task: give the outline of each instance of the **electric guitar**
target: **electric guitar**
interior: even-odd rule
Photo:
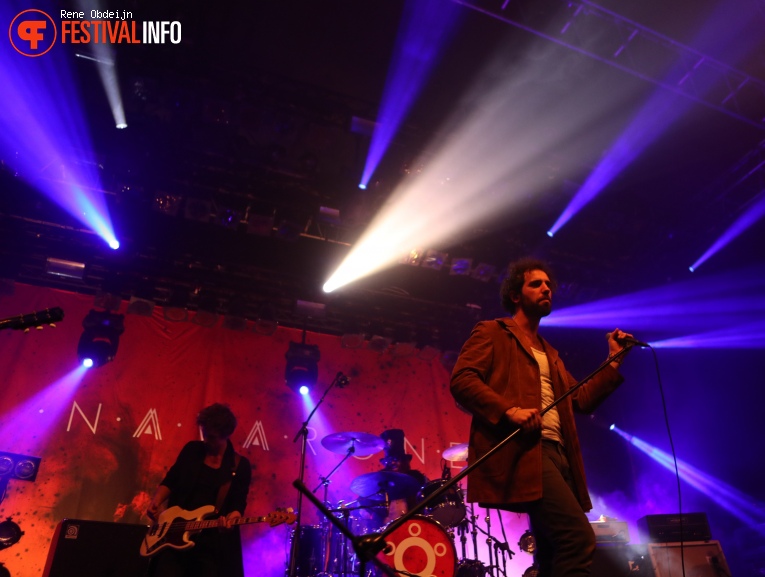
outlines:
[[[150,526],[141,544],[140,554],[145,557],[150,557],[167,547],[178,549],[192,548],[196,544],[191,539],[191,535],[204,529],[220,527],[219,519],[206,519],[204,518],[217,512],[214,506],[209,505],[190,511],[185,510],[177,506],[171,507],[162,512],[155,523]],[[261,517],[241,517],[234,520],[232,525],[238,525],[267,522],[272,527],[285,523],[290,524],[295,522],[296,516],[291,508],[284,510],[278,510]]]

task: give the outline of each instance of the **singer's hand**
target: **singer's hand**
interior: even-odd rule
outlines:
[[[535,432],[541,430],[542,423],[539,409],[525,409],[514,407],[506,411],[506,415],[508,420],[523,430],[524,433]]]
[[[617,328],[606,335],[608,340],[609,352],[609,357],[614,355],[624,348],[625,348],[624,341],[625,338],[634,338],[632,334],[624,332]],[[615,363],[620,364],[628,353],[630,352],[628,351],[618,359]]]

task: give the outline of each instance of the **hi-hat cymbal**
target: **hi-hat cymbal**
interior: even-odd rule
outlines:
[[[468,445],[469,444],[465,443],[454,445],[443,451],[442,455],[445,460],[450,461],[466,461],[468,454]]]
[[[321,444],[327,449],[335,453],[342,454],[346,454],[352,449],[351,454],[358,456],[367,456],[372,455],[382,450],[385,446],[385,441],[381,438],[371,434],[360,432],[345,432],[328,435],[321,440]]]
[[[419,482],[413,477],[407,474],[384,470],[361,475],[352,481],[350,487],[356,494],[366,499],[374,501],[382,501],[386,500],[386,493],[389,500],[405,498],[416,494],[420,486]]]

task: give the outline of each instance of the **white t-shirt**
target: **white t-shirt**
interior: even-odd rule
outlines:
[[[542,409],[548,406],[555,400],[552,385],[549,362],[545,352],[532,347],[532,351],[540,368]],[[553,408],[543,415],[542,422],[542,438],[563,443],[562,430],[561,432],[560,420],[557,408]]]

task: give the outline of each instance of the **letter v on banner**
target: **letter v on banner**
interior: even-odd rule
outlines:
[[[75,410],[77,410],[94,435],[95,434],[100,416],[102,405],[103,404],[99,403],[97,412],[94,423],[92,425],[79,406],[76,401],[73,401],[73,405],[70,414],[70,418],[66,430],[68,433],[71,429],[72,422]]]
[[[153,435],[158,440],[162,440],[162,438],[156,409],[152,408],[147,413],[143,420],[134,433],[133,436],[135,438],[145,434]]]
[[[251,446],[261,446],[267,452],[269,448],[265,432],[263,425],[261,421],[256,421],[249,433],[243,445],[244,448],[248,448]]]

